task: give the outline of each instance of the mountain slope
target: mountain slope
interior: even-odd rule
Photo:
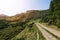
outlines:
[[[0,14],[0,18],[7,18],[9,16],[2,14]]]
[[[34,26],[28,25],[28,23],[29,21],[38,19],[43,18],[41,17],[45,15],[49,12],[46,10],[40,10],[42,11],[36,10],[30,10],[26,12],[21,14],[18,14],[14,16],[10,16],[0,20],[0,25],[1,23],[0,28],[0,39],[3,40],[9,40],[24,30],[26,27],[27,25],[29,28],[32,27]],[[5,16],[4,14],[3,16]],[[31,27],[29,27],[29,26],[30,26]]]

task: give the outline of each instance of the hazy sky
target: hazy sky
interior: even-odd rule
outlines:
[[[0,14],[5,14],[11,16],[11,15],[15,15],[15,14],[23,12],[27,10],[41,10],[48,9],[49,8],[50,0],[0,0]]]

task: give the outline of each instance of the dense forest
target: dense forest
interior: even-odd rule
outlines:
[[[46,16],[45,17],[44,21],[49,23],[50,24],[56,25],[59,29],[60,27],[60,0],[56,1],[58,0],[51,0],[49,11],[48,15]]]

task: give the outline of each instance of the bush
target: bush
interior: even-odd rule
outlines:
[[[58,20],[56,24],[58,27],[59,29],[60,27],[60,20]]]
[[[5,28],[6,27],[1,27],[0,25],[0,30]]]
[[[25,40],[25,38],[19,38],[21,39],[16,39],[19,40]]]

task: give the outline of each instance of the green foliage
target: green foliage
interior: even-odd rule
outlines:
[[[16,39],[19,40],[25,40],[25,38],[19,38],[21,39]]]
[[[39,35],[39,40],[45,40],[45,39],[40,31],[40,30],[37,30],[38,29],[34,23],[30,23],[29,21],[28,25],[26,25],[26,28],[23,31],[13,38],[11,40],[37,40],[37,31]],[[31,29],[30,26],[28,26],[28,25],[32,25]],[[30,23],[30,24],[29,23]]]
[[[60,20],[59,22],[60,18],[60,0],[51,0],[50,6],[48,14],[42,17],[43,22],[48,22],[49,24],[53,24],[58,26],[59,28],[60,24]]]
[[[0,19],[0,29],[3,29],[8,27],[9,25],[9,24],[6,20],[2,19],[1,21]]]
[[[4,39],[4,40],[8,40],[15,36],[16,35],[21,32],[21,31],[24,30],[26,26],[28,26],[30,32],[27,33],[30,34],[32,39],[33,37],[32,35],[34,35],[35,36],[35,34],[33,34],[33,33],[35,33],[35,32],[32,32],[32,29],[33,31],[36,31],[36,30],[34,30],[33,26],[34,22],[32,22],[31,24],[28,24],[28,22],[30,22],[32,20],[40,19],[40,21],[43,21],[43,22],[48,22],[49,24],[54,24],[57,25],[60,28],[60,21],[59,21],[60,20],[60,0],[53,0],[53,1],[51,1],[50,8],[46,10],[30,10],[26,12],[21,14],[17,14],[18,15],[12,16],[2,20],[0,20],[0,38],[1,40]],[[24,37],[16,40],[25,40]],[[24,35],[30,37],[30,36],[26,35],[26,33]],[[30,33],[32,33],[32,35]],[[1,30],[1,29],[3,29]],[[28,38],[27,39],[28,39]],[[32,40],[33,40],[33,39]]]
[[[48,15],[47,17],[48,13],[48,10],[45,10],[41,11],[41,15],[40,13],[41,18],[40,16],[41,21],[46,22],[48,21]]]
[[[58,20],[56,24],[58,27],[59,29],[60,27],[60,20]]]
[[[4,19],[1,19],[0,22],[0,40],[9,40],[16,35],[22,31],[25,27],[25,21],[23,22],[13,22],[15,21],[10,22]]]

